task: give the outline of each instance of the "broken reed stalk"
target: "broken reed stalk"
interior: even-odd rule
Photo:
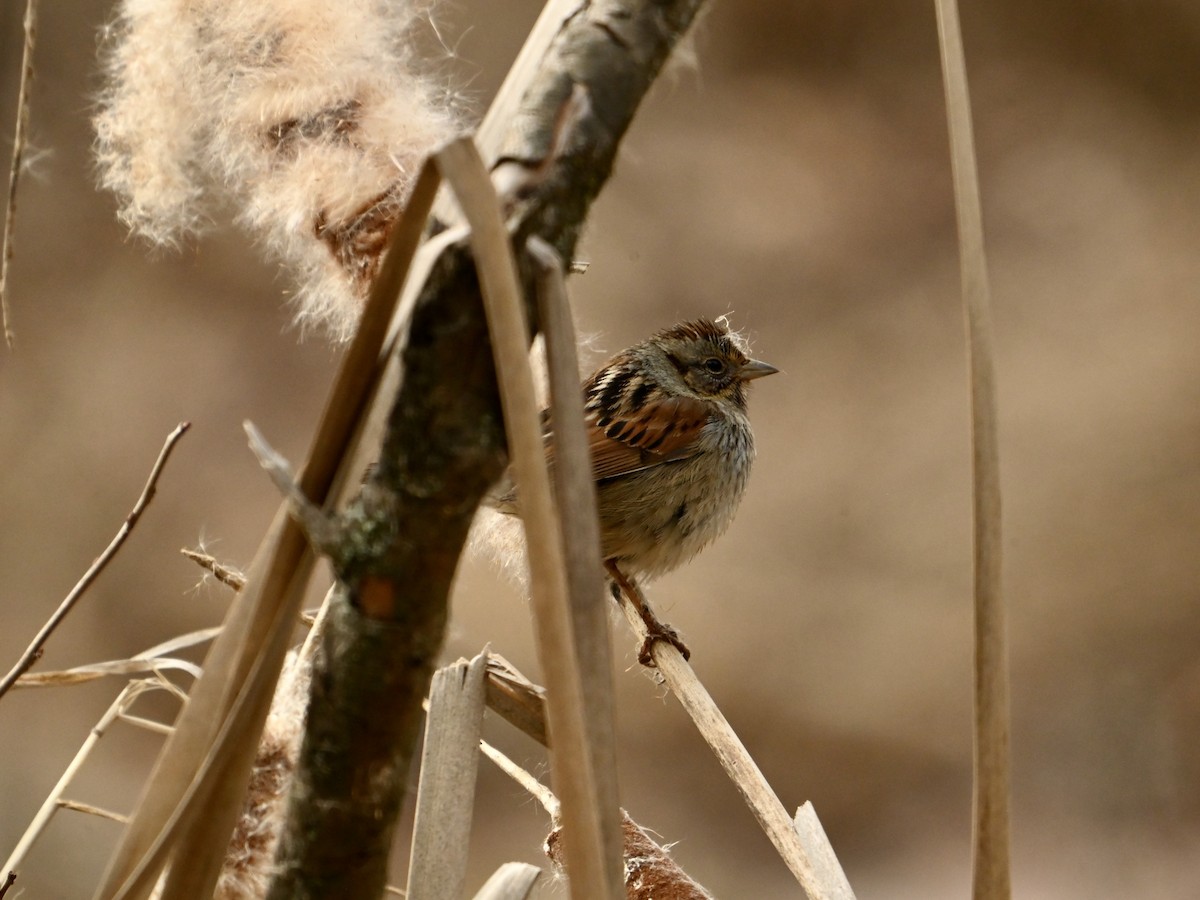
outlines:
[[[1006,643],[1006,612],[1001,586],[1002,553],[998,431],[994,352],[983,225],[963,45],[956,0],[935,0],[946,98],[958,232],[963,299],[969,356],[973,468],[975,677],[974,696],[973,897],[977,900],[1007,900],[1011,895],[1010,826],[1010,729],[1008,653]]]
[[[421,759],[406,896],[411,900],[432,900],[462,897],[466,879],[469,841],[474,805],[485,691],[486,650],[470,661],[462,660],[437,670],[431,683]]]
[[[607,640],[598,640],[602,653],[587,653],[586,643],[607,634],[600,578],[599,537],[578,385],[578,369],[559,345],[565,338],[573,349],[573,335],[562,333],[560,309],[557,333],[546,337],[558,349],[554,420],[571,452],[556,466],[564,491],[556,505],[545,455],[540,414],[528,352],[531,339],[517,268],[493,184],[472,141],[452,142],[437,154],[438,165],[453,188],[468,222],[494,354],[510,454],[521,498],[522,516],[529,547],[530,590],[538,652],[550,687],[547,698],[553,776],[563,802],[565,856],[572,897],[620,898],[623,894],[610,659]],[[563,390],[562,364],[571,365],[569,390]],[[573,577],[567,573],[567,543],[572,544]],[[552,298],[565,306],[565,293]],[[583,534],[575,523],[585,520]]]
[[[823,832],[805,831],[803,836],[813,842],[807,843],[747,750],[678,648],[666,641],[658,640],[649,645],[653,661],[666,684],[686,711],[753,812],[760,825],[800,884],[808,900],[853,900],[854,894]],[[632,599],[621,589],[620,606],[639,641],[645,641],[650,634]],[[640,602],[649,605],[643,596]]]
[[[37,634],[21,657],[0,683],[1,698],[37,660],[42,654],[45,643],[124,544],[154,495],[158,480],[177,442],[190,427],[190,423],[184,422],[177,426],[168,436],[151,471],[140,495],[117,533],[103,552],[95,560]]]
[[[23,23],[24,37],[21,76],[19,86],[10,175],[5,213],[3,239],[0,249],[0,326],[3,330],[6,344],[11,349],[14,345],[15,335],[11,327],[7,284],[9,268],[12,257],[17,204],[17,195],[27,138],[31,89],[33,77],[33,56],[36,39],[37,21],[37,0],[27,0]]]

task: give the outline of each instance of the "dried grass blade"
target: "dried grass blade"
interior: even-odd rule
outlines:
[[[113,722],[122,717],[140,695],[148,691],[163,688],[159,681],[150,679],[135,681],[128,683],[93,727],[72,760],[46,798],[9,857],[5,862],[2,870],[7,872],[17,869],[58,809],[65,791]]]
[[[130,659],[95,663],[59,671],[23,675],[17,680],[16,687],[67,686],[91,681],[111,675],[129,675],[168,669],[176,669],[188,672],[194,678],[198,678],[203,670],[189,661],[166,657],[164,654],[187,648],[211,639],[222,630],[218,627],[199,630],[173,638],[141,652]]]
[[[760,825],[800,884],[809,900],[849,900],[855,895],[843,891],[839,884],[845,882],[844,874],[832,883],[822,879],[822,865],[810,856],[788,814],[755,762],[693,670],[676,647],[664,641],[656,641],[651,648],[653,659],[666,684],[682,705],[759,821]],[[639,640],[645,640],[648,635],[646,625],[630,600],[622,594],[621,608]]]
[[[15,336],[11,327],[7,286],[8,272],[13,253],[13,238],[15,226],[18,190],[27,138],[31,89],[33,77],[33,55],[36,41],[37,21],[37,0],[27,0],[23,23],[24,37],[21,75],[18,93],[16,120],[2,243],[0,247],[0,326],[3,330],[6,344],[10,349],[14,346]]]
[[[292,627],[312,565],[312,554],[306,550],[292,577],[280,594],[279,612],[272,623],[241,688],[186,793],[186,799],[170,822],[178,827],[168,829],[184,852],[175,852],[159,900],[186,900],[211,895],[220,871],[234,824],[242,808],[247,782],[290,639]]]
[[[122,713],[119,717],[121,721],[134,727],[154,733],[164,735],[169,735],[173,730],[173,726],[165,724],[156,720],[133,715],[126,713]],[[178,698],[182,701],[186,701],[186,694],[181,694]]]
[[[477,129],[475,141],[480,154],[488,166],[495,164],[506,129],[510,126],[519,103],[533,79],[548,48],[566,20],[582,6],[582,0],[547,0]],[[448,191],[439,197],[435,210],[436,216],[448,223],[461,222],[462,216]]]
[[[621,874],[619,824],[615,809],[606,809],[601,787],[609,778],[597,779],[591,745],[593,726],[585,703],[590,688],[584,683],[600,676],[585,676],[581,670],[580,639],[573,624],[564,553],[545,460],[536,395],[528,359],[529,331],[509,235],[501,218],[495,191],[473,142],[466,140],[451,143],[437,154],[438,164],[455,192],[471,226],[471,237],[494,351],[510,451],[522,499],[523,519],[528,539],[532,605],[539,656],[546,671],[551,757],[555,786],[563,804],[564,829],[572,897],[624,897]]]
[[[19,678],[15,687],[22,688],[71,686],[96,680],[104,677],[137,675],[163,670],[181,670],[196,678],[200,677],[201,669],[189,661],[166,657],[153,659],[138,659],[118,660],[89,664],[62,671],[28,674]]]
[[[473,900],[526,900],[543,871],[539,868],[528,863],[511,862],[502,864],[474,896]]]
[[[484,706],[486,661],[486,651],[469,662],[463,660],[438,670],[433,676],[420,771],[407,890],[408,900],[430,900],[461,896],[464,888],[478,763],[478,751]]]
[[[984,234],[962,37],[956,0],[935,0],[947,106],[959,241],[961,274],[970,367],[973,460],[975,680],[973,836],[973,897],[977,900],[1006,900],[1011,896],[1010,815],[1009,681],[1005,606],[1002,591],[1001,504],[994,354]]]
[[[164,641],[135,655],[132,659],[139,660],[160,658],[169,653],[195,646],[215,638],[221,632],[221,625],[197,630]]]
[[[96,897],[101,898],[144,898],[150,894],[187,818],[188,808],[202,798],[202,773],[212,770],[212,761],[237,699],[239,687],[253,687],[251,676],[255,661],[264,662],[273,636],[284,619],[280,606],[293,591],[289,591],[292,573],[303,574],[311,565],[311,556],[300,534],[289,534],[286,511],[280,510],[250,572],[248,588],[237,597],[226,619],[225,628],[205,659],[205,673],[192,690],[189,702],[162,752]]]
[[[241,797],[232,797],[231,782],[240,796],[254,748],[261,726],[286,648],[286,635],[294,622],[312,555],[298,528],[289,520],[285,504],[280,508],[250,570],[247,587],[236,598],[205,663],[205,671],[163,752],[97,893],[98,900],[118,897],[143,898],[150,892],[182,825],[207,825],[207,836],[190,835],[187,853],[178,856],[171,875],[176,885],[216,879],[217,851],[194,843],[201,838],[224,848],[229,830],[221,838],[216,832],[233,822],[229,811]],[[419,177],[405,214],[397,226],[356,334],[331,391],[300,482],[305,494],[320,506],[333,490],[377,380],[379,360],[400,289],[416,251],[440,178],[428,163]],[[222,816],[184,815],[194,799],[214,799],[201,783],[203,776],[223,776],[224,791]],[[214,755],[231,733],[239,736],[241,744],[223,749],[229,765],[219,764]],[[245,712],[244,728],[231,729],[231,712]]]

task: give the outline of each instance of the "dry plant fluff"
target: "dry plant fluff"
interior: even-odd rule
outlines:
[[[264,897],[272,874],[275,851],[282,825],[286,802],[302,739],[312,668],[311,660],[293,650],[286,660],[256,754],[243,810],[234,828],[213,900],[253,900]]]
[[[354,327],[362,301],[424,156],[462,127],[450,95],[415,70],[410,29],[425,11],[417,0],[124,0],[106,39],[107,83],[95,121],[100,182],[121,198],[120,217],[131,229],[160,245],[174,245],[208,219],[210,186],[219,185],[233,198],[240,220],[289,269],[298,285],[297,320],[326,326],[335,338],[346,339]]]

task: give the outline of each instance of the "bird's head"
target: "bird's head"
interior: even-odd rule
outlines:
[[[699,319],[678,324],[651,337],[646,344],[668,364],[658,367],[680,392],[706,399],[731,402],[741,408],[745,408],[745,391],[747,383],[755,379],[778,372],[777,368],[761,361],[750,358],[744,339],[735,332],[731,332],[723,320]]]

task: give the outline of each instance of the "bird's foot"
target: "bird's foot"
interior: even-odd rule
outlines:
[[[646,630],[646,635],[639,649],[638,658],[641,664],[650,668],[658,668],[651,651],[655,643],[662,642],[669,643],[679,651],[685,661],[689,660],[691,653],[676,629],[661,622],[654,613],[637,583],[625,575],[614,560],[607,560],[605,566],[611,580],[610,584],[614,600],[620,603],[622,594],[627,599],[642,621]]]
[[[651,668],[658,668],[652,653],[653,646],[659,642],[667,643],[675,647],[680,653],[685,661],[690,659],[691,652],[674,627],[655,620],[646,622],[648,632],[639,649],[638,660],[644,666]]]

